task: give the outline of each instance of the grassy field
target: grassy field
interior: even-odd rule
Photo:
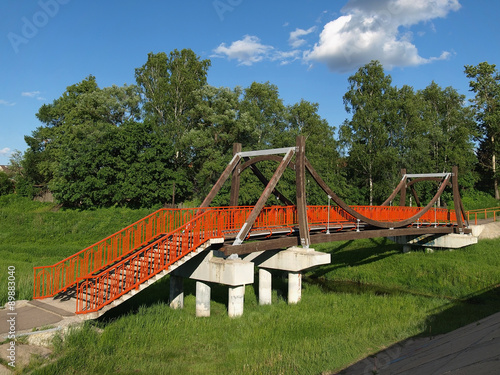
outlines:
[[[195,318],[194,282],[187,280],[185,284],[185,308],[181,311],[168,308],[169,278],[165,278],[126,302],[97,321],[87,323],[64,338],[55,338],[53,357],[47,362],[35,361],[22,372],[38,374],[233,374],[237,373],[260,374],[328,374],[394,343],[416,335],[433,335],[454,329],[500,310],[500,240],[485,240],[464,250],[401,253],[401,247],[385,239],[373,239],[318,245],[317,250],[332,253],[332,263],[312,270],[304,276],[302,302],[289,307],[286,302],[286,281],[277,274],[273,279],[273,305],[260,307],[253,284],[246,287],[244,316],[236,319],[227,318],[227,287],[212,286],[211,318]],[[2,197],[0,201],[0,268],[15,264],[20,298],[29,298],[32,292],[32,265],[49,265],[91,244],[151,212],[114,209],[79,212],[75,211],[54,211],[54,205],[35,203],[12,197]],[[5,272],[0,272],[0,285],[5,285]],[[0,290],[0,298],[7,292]]]
[[[6,271],[8,266],[16,266],[16,281],[18,288],[18,299],[31,299],[33,292],[33,267],[53,264],[100,240],[151,213],[154,210],[135,210],[114,208],[91,211],[60,210],[53,204],[36,202],[14,195],[0,196],[0,285],[6,285],[7,275]],[[0,288],[0,305],[6,303],[7,292],[6,288]]]

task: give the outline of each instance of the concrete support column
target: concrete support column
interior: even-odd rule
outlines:
[[[271,304],[272,300],[272,276],[271,272],[263,268],[259,268],[259,305],[267,305]]]
[[[172,274],[170,277],[170,307],[174,309],[182,309],[184,306],[184,302],[183,281],[183,277],[177,276]]]
[[[298,303],[301,299],[301,288],[302,274],[299,272],[289,272],[288,275],[288,303],[290,304],[294,304]]]
[[[229,286],[228,305],[228,317],[238,317],[243,315],[244,306],[244,302],[245,286],[241,284],[241,286]]]
[[[209,285],[200,281],[196,281],[196,317],[210,317],[210,307],[211,289]]]

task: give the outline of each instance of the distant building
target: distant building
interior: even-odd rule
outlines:
[[[9,166],[5,165],[0,165],[0,172],[9,173],[10,171],[10,170]]]

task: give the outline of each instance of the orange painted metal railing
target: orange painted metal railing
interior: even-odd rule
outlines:
[[[77,314],[96,311],[143,283],[192,251],[211,238],[222,236],[221,227],[223,223],[217,211],[207,210],[200,215],[175,230],[146,246],[140,250],[97,275],[80,278],[77,284]]]
[[[491,207],[493,208],[478,209],[474,210],[466,211],[467,218],[470,223],[471,217],[475,218],[474,219],[474,224],[477,225],[478,221],[478,219],[488,219],[488,216],[494,220],[492,221],[496,221],[496,217],[499,212],[500,214],[500,207]]]
[[[396,222],[410,217],[415,215],[424,209],[420,207],[378,206],[349,206],[354,210],[363,215],[371,219],[384,222]],[[357,222],[355,218],[344,212],[339,206],[331,206],[329,211],[327,206],[308,206],[307,212],[309,224],[320,223],[325,223],[329,220],[331,223],[336,222]],[[456,216],[454,211],[441,208],[432,208],[420,217],[417,223],[436,224],[440,225],[447,224],[452,224],[456,223]],[[331,212],[328,218],[328,211]]]
[[[182,225],[194,216],[195,209],[161,209],[151,214],[118,232],[51,266],[34,267],[34,299],[49,297],[73,285],[78,278],[86,276],[97,271],[146,244],[153,239],[160,233],[169,232]]]
[[[97,275],[88,275],[78,278],[77,289],[77,313],[82,314],[96,311],[142,284],[164,270],[187,254],[195,250],[205,242],[212,238],[220,238],[233,234],[240,229],[245,222],[253,207],[228,207],[224,208],[207,208],[200,210],[200,214],[176,229],[163,235],[155,241],[148,244],[141,249],[113,265]],[[253,231],[263,230],[275,227],[294,227],[297,223],[297,215],[295,206],[275,206],[264,208],[252,227]],[[397,207],[353,206],[352,208],[371,218],[384,221],[396,221],[412,216],[422,208]],[[309,206],[307,210],[308,220],[310,225],[332,222],[354,222],[351,218],[347,217],[339,207],[317,206]],[[448,224],[454,222],[453,212],[443,209],[435,209],[428,212],[419,220],[423,223]]]

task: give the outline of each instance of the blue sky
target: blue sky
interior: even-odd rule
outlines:
[[[397,87],[407,84],[421,90],[434,80],[442,87],[453,86],[462,94],[471,97],[463,70],[465,64],[475,65],[483,61],[500,65],[499,24],[500,2],[492,0],[333,0],[273,1],[250,0],[120,1],[35,0],[31,1],[3,0],[0,4],[0,149],[0,164],[7,164],[13,150],[26,150],[24,138],[40,125],[35,115],[42,104],[51,102],[62,94],[66,88],[93,74],[101,87],[134,83],[134,69],[145,64],[149,52],[169,52],[175,49],[190,48],[202,58],[213,61],[208,73],[208,83],[214,86],[247,87],[254,81],[276,84],[286,105],[303,99],[319,103],[319,114],[337,129],[347,116],[342,101],[348,78],[357,68],[373,59],[379,59]]]

